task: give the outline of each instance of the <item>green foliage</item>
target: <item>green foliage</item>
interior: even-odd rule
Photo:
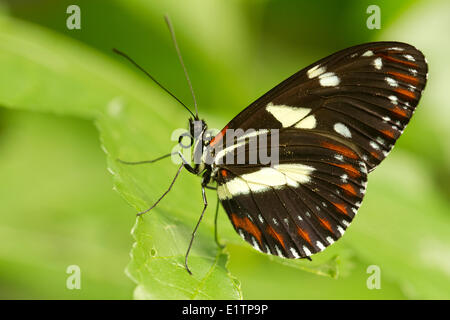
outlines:
[[[256,26],[267,17],[263,5],[250,2],[240,5],[233,2],[194,2],[189,10],[182,10],[177,1],[147,2],[135,0],[97,4],[81,0],[83,11],[101,13],[106,7],[111,17],[120,18],[126,30],[115,29],[110,20],[104,20],[113,29],[116,43],[92,31],[105,26],[88,18],[74,41],[60,34],[69,32],[61,24],[33,15],[27,18],[59,32],[0,15],[0,104],[5,108],[57,114],[62,117],[15,111],[2,112],[6,134],[1,139],[0,173],[6,182],[1,185],[2,212],[15,212],[1,222],[0,266],[2,283],[12,282],[7,288],[13,296],[94,298],[131,297],[131,289],[122,273],[130,243],[124,235],[131,226],[135,213],[149,207],[167,187],[178,168],[168,159],[148,166],[127,166],[116,162],[117,158],[131,161],[150,159],[170,151],[174,144],[170,132],[186,125],[187,114],[163,92],[116,57],[109,57],[111,47],[126,48],[165,83],[183,77],[161,17],[168,11],[177,26],[190,26],[177,29],[181,46],[195,86],[200,94],[201,114],[212,127],[220,128],[239,110],[264,91],[311,59],[313,52],[300,54],[298,48],[280,44],[274,37],[286,31],[281,23],[278,30],[260,28],[269,41],[263,45],[256,41]],[[184,270],[184,256],[191,233],[202,209],[199,179],[183,173],[170,195],[152,212],[136,220],[132,232],[134,242],[126,274],[135,282],[134,299],[155,299],[326,298],[449,298],[449,252],[447,180],[436,179],[436,171],[448,176],[448,158],[434,156],[422,132],[434,138],[432,148],[448,152],[449,147],[438,139],[449,129],[435,125],[426,108],[432,104],[426,101],[388,160],[369,177],[368,193],[359,214],[343,239],[314,257],[314,261],[288,261],[255,252],[236,235],[222,209],[219,221],[219,235],[228,248],[220,250],[213,241],[213,218],[216,196],[211,190],[207,194],[210,205],[198,233],[189,261],[193,277]],[[78,261],[85,272],[87,281],[80,295],[63,290],[66,266]],[[370,264],[380,265],[383,277],[382,290],[368,290],[366,269]],[[109,182],[98,144],[107,155],[107,167],[113,178],[115,190],[131,205],[133,211],[108,192]],[[267,8],[277,8],[265,26],[275,26],[285,13],[287,5],[269,1]],[[186,101],[189,96],[183,80],[172,86]],[[99,143],[93,128],[85,121],[72,119],[67,116],[93,120],[100,135]],[[152,43],[136,43],[140,37],[128,37],[138,29],[142,40],[152,38]],[[26,189],[27,201],[18,201],[21,187]],[[33,212],[32,220],[18,218],[25,212]],[[27,281],[16,283],[19,269]],[[28,268],[41,275],[43,280],[35,280]],[[330,30],[332,22],[324,21],[323,29]],[[40,290],[48,282],[50,288]],[[69,214],[63,220],[61,212]]]

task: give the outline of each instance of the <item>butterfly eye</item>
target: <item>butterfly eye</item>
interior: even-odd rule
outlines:
[[[181,147],[186,149],[191,147],[193,144],[193,139],[190,133],[186,132],[182,134],[179,137],[178,143],[179,143]]]

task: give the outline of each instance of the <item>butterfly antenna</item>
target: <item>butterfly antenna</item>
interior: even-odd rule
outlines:
[[[154,82],[161,88],[165,91],[177,101],[194,117],[195,117],[191,110],[179,99],[172,93],[160,83],[151,75],[144,69],[139,65],[130,57],[126,54],[115,48],[113,48],[113,52],[114,52],[120,55],[125,58],[129,61],[140,70],[144,73]]]
[[[184,71],[187,82],[191,92],[194,103],[195,111],[195,120],[199,119],[198,115],[198,111],[197,102],[191,81],[190,79],[182,57],[181,52],[177,43],[177,42],[174,30],[172,24],[168,15],[165,15],[164,17],[169,30],[179,59],[181,65]]]

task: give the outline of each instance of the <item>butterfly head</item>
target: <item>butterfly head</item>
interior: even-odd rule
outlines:
[[[191,149],[191,153],[192,155],[191,159],[194,164],[194,168],[198,168],[198,172],[201,173],[202,163],[202,156],[208,142],[208,136],[207,132],[208,126],[204,120],[197,120],[190,118],[188,123],[189,128],[187,132],[182,133],[179,137],[178,142],[180,146],[184,149]]]

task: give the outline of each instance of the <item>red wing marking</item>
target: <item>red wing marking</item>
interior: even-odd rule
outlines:
[[[351,165],[349,164],[344,164],[330,163],[330,164],[341,168],[345,170],[350,176],[354,178],[359,177],[361,176],[360,172]]]
[[[228,176],[228,172],[224,169],[221,169],[220,171],[221,175],[225,178]]]
[[[393,131],[389,130],[382,130],[381,132],[385,135],[393,139],[395,138],[395,133]]]
[[[240,218],[235,214],[231,214],[232,223],[236,228],[240,228],[244,230],[255,237],[259,242],[261,244],[262,244],[261,239],[261,231],[251,222],[249,218],[246,217]]]
[[[328,230],[332,233],[333,233],[333,232],[330,222],[328,220],[321,218],[319,218],[319,220],[322,226]]]
[[[299,227],[297,227],[298,234],[306,241],[310,244],[312,245],[309,234],[304,230]]]
[[[387,72],[387,73],[397,78],[398,79],[414,85],[418,85],[419,83],[419,79],[413,76],[404,74],[402,73],[390,71]]]
[[[282,245],[283,248],[285,248],[284,240],[282,236],[278,233],[270,226],[267,227],[267,232]]]
[[[228,127],[228,125],[220,131],[210,142],[210,146],[214,146],[216,144],[222,139],[225,134]]]
[[[403,109],[397,106],[396,106],[392,109],[392,113],[393,112],[398,115],[404,117],[408,116],[407,115],[407,114],[406,110]]]
[[[388,55],[387,55],[380,53],[378,55],[387,60],[388,60],[401,64],[407,65],[413,67],[418,67],[418,65],[412,62],[408,61],[401,60]]]
[[[328,149],[334,150],[335,151],[349,158],[355,159],[359,158],[358,157],[355,152],[345,147],[336,145],[326,142],[322,142],[321,145],[322,146]]]
[[[414,93],[408,90],[401,88],[397,88],[399,89],[394,90],[398,93],[404,96],[406,96],[412,99],[415,99],[416,97]]]
[[[351,184],[343,184],[339,186],[343,189],[349,194],[356,196],[357,194],[354,188]]]
[[[333,203],[333,204],[338,210],[340,212],[346,215],[348,215],[347,209],[345,205],[342,203]]]
[[[375,151],[371,151],[370,153],[372,156],[373,157],[377,159],[380,159],[380,157],[379,153]]]

